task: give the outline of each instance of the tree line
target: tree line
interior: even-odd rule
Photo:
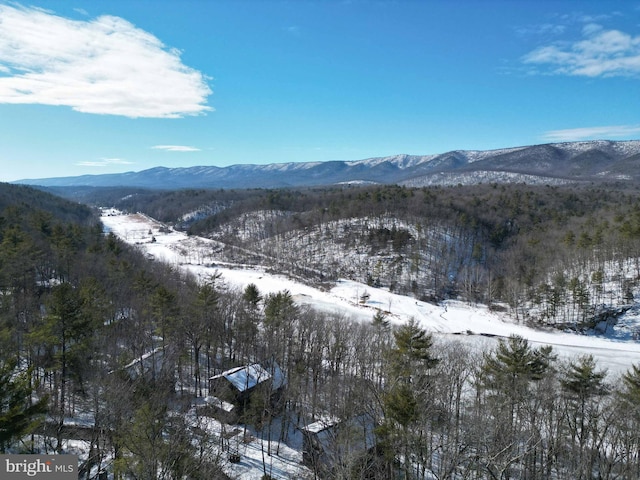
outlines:
[[[399,186],[335,187],[284,190],[140,192],[114,203],[126,211],[141,211],[193,234],[215,238],[226,243],[228,260],[239,262],[271,262],[269,266],[311,282],[332,281],[342,276],[432,301],[454,298],[501,307],[505,305],[523,322],[580,330],[592,327],[597,319],[631,303],[640,273],[637,255],[640,237],[640,200],[637,189],[629,185],[588,185],[542,186],[489,184],[472,186],[413,188]]]

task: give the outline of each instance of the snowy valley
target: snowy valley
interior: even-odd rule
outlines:
[[[97,212],[25,187],[10,186],[1,231],[0,266],[3,352],[16,352],[2,364],[8,393],[30,407],[31,425],[14,421],[6,452],[77,453],[83,479],[175,478],[266,479],[485,479],[499,477],[573,479],[576,471],[611,472],[628,479],[640,463],[636,425],[640,427],[640,308],[640,206],[633,188],[614,189],[492,184],[418,189],[396,186],[346,186],[304,190],[203,191],[95,191],[106,207]],[[51,209],[25,208],[30,202]]]
[[[636,364],[640,364],[640,345],[635,334],[640,326],[640,309],[636,304],[624,313],[615,324],[603,331],[582,334],[548,328],[534,328],[524,325],[508,312],[490,311],[487,306],[448,299],[437,304],[390,292],[388,288],[375,287],[364,283],[345,279],[325,283],[322,288],[275,273],[273,266],[267,268],[257,265],[233,264],[218,257],[216,253],[224,249],[220,241],[185,234],[142,214],[128,214],[106,209],[101,218],[108,231],[138,248],[155,261],[164,262],[191,273],[203,281],[214,276],[219,278],[218,288],[241,292],[249,285],[255,285],[264,296],[288,290],[299,307],[326,312],[351,322],[370,323],[378,312],[383,312],[393,325],[400,326],[413,319],[423,328],[434,336],[436,343],[481,352],[495,348],[497,339],[517,335],[527,339],[533,347],[552,346],[554,352],[567,361],[591,354],[597,362],[598,367],[606,370],[612,381]],[[301,464],[303,444],[300,430],[294,428],[287,436],[287,441],[276,446],[266,446],[268,440],[254,431],[249,440],[237,441],[239,457],[238,463],[224,462],[226,472],[234,478],[243,479],[263,478],[265,449],[277,449],[277,454],[268,456],[268,471],[272,478],[311,478],[312,473]],[[223,429],[237,432],[236,437],[246,427],[227,425],[210,419],[203,422],[208,429],[219,434]],[[316,252],[325,262],[329,254],[341,258],[343,264],[362,261],[357,255],[347,258],[344,251],[330,252]],[[296,248],[296,239],[290,239],[283,248]],[[297,239],[298,243],[311,242],[307,239]],[[423,478],[438,478],[427,475]]]
[[[455,339],[473,344],[493,345],[492,338],[519,335],[538,345],[551,345],[564,356],[571,357],[583,354],[593,354],[601,365],[615,374],[625,372],[632,364],[640,362],[640,345],[635,334],[640,326],[640,305],[635,305],[622,316],[617,323],[604,332],[591,332],[587,334],[568,333],[551,329],[535,329],[522,324],[507,312],[493,312],[485,305],[475,305],[450,299],[439,304],[421,301],[409,296],[396,294],[384,288],[377,288],[358,281],[340,279],[324,290],[273,272],[273,268],[230,263],[220,259],[215,253],[223,248],[217,241],[199,237],[189,236],[142,214],[128,214],[106,209],[101,218],[108,230],[127,242],[138,246],[151,258],[174,265],[205,279],[218,272],[226,288],[241,290],[254,283],[263,294],[271,294],[288,289],[298,304],[339,314],[353,321],[370,322],[379,309],[389,314],[388,319],[398,326],[413,318],[424,328],[438,337]],[[332,253],[346,264],[345,251]],[[349,260],[358,263],[360,259],[355,256]],[[294,248],[290,243],[283,248]],[[322,253],[321,258],[326,259],[326,253]]]

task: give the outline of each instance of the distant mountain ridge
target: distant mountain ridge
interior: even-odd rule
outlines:
[[[254,164],[242,164],[225,167],[205,166],[174,168],[158,167],[137,172],[21,180],[13,183],[29,184],[50,187],[81,186],[104,187],[139,187],[156,189],[205,188],[275,188],[357,183],[401,184],[416,187],[431,185],[483,183],[492,182],[563,183],[586,181],[640,181],[640,140],[624,141],[594,141],[547,144],[482,151],[458,150],[436,155],[399,155],[352,161],[301,162],[260,165]]]

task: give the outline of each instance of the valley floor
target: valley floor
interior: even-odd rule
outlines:
[[[191,273],[204,281],[215,275],[217,287],[221,281],[224,288],[243,291],[247,285],[254,284],[263,296],[287,290],[298,305],[333,313],[355,322],[371,322],[376,312],[383,311],[390,322],[399,326],[413,318],[438,341],[447,342],[456,341],[484,352],[496,343],[496,339],[516,334],[527,339],[533,346],[552,345],[559,357],[574,358],[583,354],[592,354],[600,368],[606,368],[614,378],[625,372],[634,364],[640,364],[640,344],[635,337],[640,328],[640,305],[636,305],[619,318],[619,322],[604,333],[587,335],[548,329],[533,329],[517,321],[507,310],[496,312],[483,305],[473,305],[451,300],[436,304],[421,301],[347,279],[322,287],[295,280],[263,268],[222,262],[214,253],[225,246],[213,240],[186,235],[141,214],[126,215],[116,211],[105,210],[101,219],[106,229],[128,243],[138,246],[149,258],[174,265]],[[269,464],[272,478],[307,478],[311,473],[301,462],[301,447],[300,432],[292,428],[286,445],[271,444],[279,453],[270,456],[265,454],[268,447],[266,436],[248,429],[249,435],[243,435],[243,426],[225,425],[213,419],[205,419],[205,429],[217,436],[233,439],[241,459],[239,463],[224,462],[224,471],[234,479],[261,479],[264,472],[264,465]]]
[[[520,323],[507,313],[490,311],[485,305],[471,305],[456,301],[446,301],[437,305],[344,279],[339,281],[327,291],[257,268],[220,262],[212,253],[218,244],[214,241],[177,232],[148,217],[138,214],[126,215],[116,211],[105,210],[101,219],[107,229],[128,243],[136,244],[152,258],[177,265],[204,279],[218,272],[228,288],[242,290],[249,284],[254,283],[262,293],[266,294],[289,290],[298,304],[337,313],[355,321],[370,321],[379,309],[387,313],[391,323],[402,324],[413,318],[424,328],[439,338],[455,339],[482,347],[495,342],[494,338],[516,334],[528,339],[533,345],[551,345],[560,356],[573,357],[583,354],[592,354],[600,366],[608,369],[610,374],[624,373],[632,364],[640,364],[640,344],[633,336],[640,326],[640,306],[636,306],[621,317],[617,325],[610,327],[606,333],[585,335],[554,330],[534,329]]]

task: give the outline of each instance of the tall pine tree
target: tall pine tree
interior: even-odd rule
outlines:
[[[22,372],[17,372],[17,362],[14,358],[6,362],[0,364],[0,453],[4,453],[13,445],[14,441],[29,433],[37,426],[39,417],[45,413],[48,399],[44,397],[34,401],[32,397],[33,389],[30,371]]]

